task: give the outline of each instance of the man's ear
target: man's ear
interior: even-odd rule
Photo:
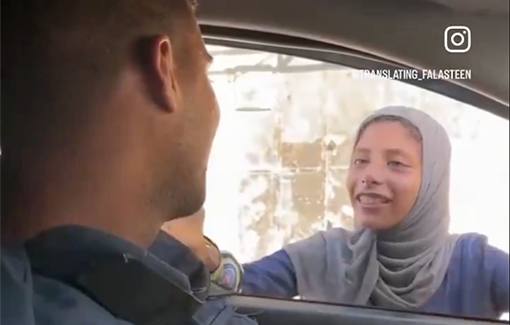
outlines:
[[[169,38],[165,36],[155,36],[148,42],[149,48],[146,57],[146,65],[149,69],[149,90],[151,96],[162,109],[170,113],[174,112],[178,107],[178,86],[176,80],[176,71],[175,62],[172,49],[172,44]]]

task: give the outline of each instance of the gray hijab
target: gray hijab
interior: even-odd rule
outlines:
[[[399,309],[416,309],[425,303],[442,283],[458,236],[449,234],[449,188],[451,145],[445,129],[429,115],[421,111],[405,107],[387,107],[375,112],[364,121],[358,130],[357,140],[362,129],[375,118],[381,116],[391,116],[403,118],[415,126],[420,131],[422,139],[423,165],[422,183],[417,200],[410,212],[397,227],[382,235],[377,235],[367,229],[357,229],[353,232],[338,228],[318,233],[307,239],[289,245],[285,247],[296,272],[298,293],[303,299],[328,302],[375,306]]]

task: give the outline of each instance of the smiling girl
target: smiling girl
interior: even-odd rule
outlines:
[[[353,151],[347,182],[356,225],[354,232],[339,228],[318,233],[307,239],[289,245],[269,256],[244,266],[243,293],[247,294],[275,296],[288,298],[299,296],[303,299],[456,315],[496,318],[509,310],[509,254],[487,244],[487,237],[477,234],[450,235],[449,192],[451,145],[445,129],[430,116],[419,110],[403,107],[388,107],[377,111],[360,125]]]

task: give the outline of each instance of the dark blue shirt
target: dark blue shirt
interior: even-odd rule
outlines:
[[[52,229],[24,243],[3,243],[1,259],[1,323],[7,325],[56,324],[60,325],[123,324],[155,324],[161,321],[178,325],[208,325],[213,323],[220,325],[254,325],[255,322],[244,316],[236,314],[220,300],[203,303],[207,295],[208,274],[202,264],[193,257],[188,249],[168,236],[157,238],[164,240],[167,249],[164,262],[158,257],[126,241],[99,231],[80,227],[69,226]]]
[[[464,234],[457,243],[444,280],[441,286],[427,303],[422,306],[421,311],[425,312],[474,317],[478,317],[498,319],[501,315],[509,310],[509,254],[487,244],[487,237],[477,234]],[[279,251],[258,261],[244,265],[243,294],[289,298],[298,296],[295,272],[291,261],[284,249]]]

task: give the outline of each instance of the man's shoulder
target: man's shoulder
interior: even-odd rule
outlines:
[[[33,309],[31,305],[32,301],[32,280],[29,260],[22,246],[15,243],[9,243],[7,244],[2,244],[1,255],[1,286],[1,322],[4,324],[36,324],[33,315]]]
[[[32,272],[30,262],[22,245],[11,245],[2,247],[1,264],[1,292],[2,304],[1,323],[6,325],[53,324],[89,324],[94,323],[124,325],[129,324],[114,317],[104,309],[79,291],[63,283],[37,274]]]
[[[98,245],[102,240],[95,240],[96,247],[90,244],[90,233],[80,232],[73,233],[64,229],[44,238],[18,245],[7,245],[2,242],[1,269],[1,291],[2,305],[1,323],[9,325],[54,324],[68,325],[100,324],[111,325],[126,325],[131,324],[120,319],[117,312],[109,313],[126,300],[118,299],[106,309],[107,303],[101,304],[66,282],[82,279],[84,266],[91,265],[90,261],[103,261],[105,255],[107,261],[117,261],[115,252],[122,255],[123,266],[126,261],[135,261],[136,251],[131,250],[117,241],[117,246],[112,245],[113,240],[103,239],[103,245]],[[100,292],[107,302],[112,303],[111,297],[117,296],[113,290],[119,290],[118,283],[122,288],[122,294],[135,298],[127,304],[140,307],[143,312],[150,297],[158,297],[156,307],[166,302],[171,310],[163,310],[162,315],[142,314],[152,317],[174,317],[172,311],[182,314],[176,307],[182,300],[183,294],[188,294],[184,284],[177,285],[173,282],[178,275],[187,281],[187,277],[177,269],[142,251],[141,258],[132,263],[138,268],[115,269],[115,278],[124,279],[134,270],[138,272],[140,263],[147,266],[148,273],[144,273],[147,282],[139,281],[137,286],[131,287],[131,291],[126,289],[130,282],[117,283],[111,287],[109,293],[104,291]],[[220,325],[253,325],[253,321],[247,317],[235,313],[234,309],[225,305],[225,301],[206,302],[195,315],[182,315],[183,325],[209,325],[213,323]],[[111,279],[111,273],[101,273],[100,277],[93,278],[100,282],[92,282],[92,290],[96,290],[98,284],[102,289],[112,283],[105,282],[105,276]],[[168,281],[172,286],[160,288],[161,281],[154,281],[154,276],[163,281]],[[167,262],[179,264],[182,257],[178,254]],[[150,312],[160,310],[152,308],[155,304],[149,304]],[[175,296],[169,297],[169,288]],[[157,289],[164,295],[155,295]],[[124,272],[124,277],[120,277],[118,272]],[[128,259],[126,252],[132,253]],[[95,248],[96,256],[91,252]],[[145,299],[137,298],[147,295]],[[83,260],[89,261],[82,265]],[[79,239],[83,237],[89,241]],[[167,272],[172,272],[173,277]]]

